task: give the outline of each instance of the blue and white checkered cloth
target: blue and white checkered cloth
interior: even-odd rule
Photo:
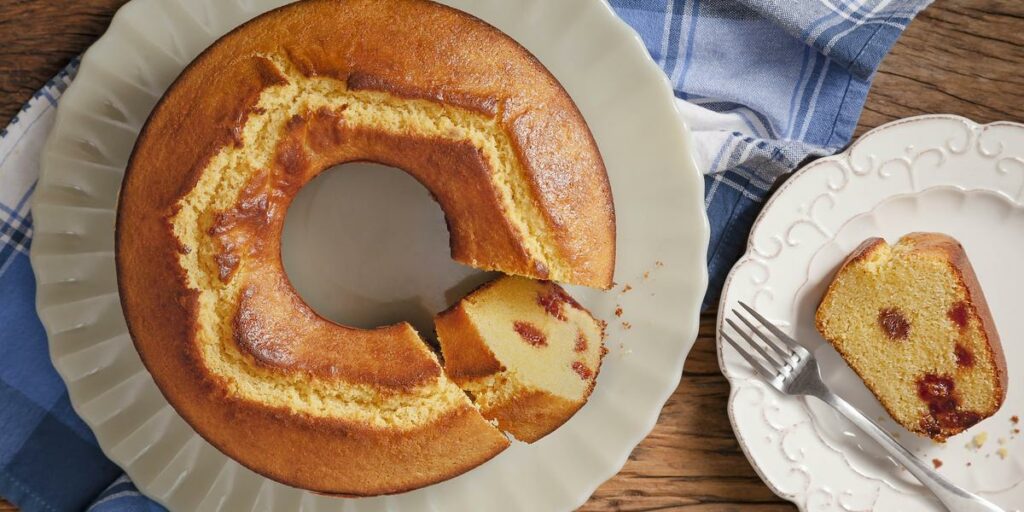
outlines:
[[[708,256],[709,288],[703,306],[715,304],[727,273],[745,249],[749,229],[777,178],[799,166],[805,159],[832,154],[848,144],[854,132],[874,71],[910,21],[931,0],[610,0],[619,15],[640,33],[648,49],[670,78],[681,108],[695,134],[699,168],[705,173],[705,205],[712,230]]]
[[[705,202],[712,230],[708,258],[710,285],[705,304],[714,303],[726,273],[744,249],[749,228],[776,179],[807,159],[834,153],[850,141],[875,69],[908,23],[931,0],[610,0],[617,13],[639,32],[652,56],[670,78],[681,107],[695,133],[698,164],[706,175]],[[35,286],[28,256],[32,238],[31,214],[27,206],[37,178],[39,150],[53,121],[55,105],[77,69],[77,60],[40,90],[0,135],[0,494],[28,511],[94,510],[98,511],[163,510],[160,506],[140,495],[118,467],[104,457],[89,430],[73,412],[65,388],[49,361],[45,335],[34,310]]]

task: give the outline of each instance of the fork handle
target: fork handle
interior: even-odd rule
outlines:
[[[901,464],[938,498],[951,512],[1005,512],[1004,510],[987,500],[959,487],[929,467],[911,452],[902,446],[889,434],[876,423],[842,398],[827,390],[821,390],[816,396],[833,407],[885,448],[893,458]]]

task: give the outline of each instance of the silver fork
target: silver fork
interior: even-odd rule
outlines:
[[[732,345],[771,386],[784,394],[813,396],[832,406],[885,448],[891,456],[906,468],[952,512],[1005,512],[1001,508],[984,499],[961,488],[934,471],[900,444],[877,424],[853,406],[829,390],[822,380],[816,359],[813,354],[745,303],[739,302],[740,306],[774,336],[769,336],[755,326],[742,312],[735,309],[731,311],[748,329],[743,329],[735,322],[727,318],[726,322],[758,355],[753,354],[722,329],[721,335],[725,341]],[[750,333],[754,333],[764,344],[757,342]]]

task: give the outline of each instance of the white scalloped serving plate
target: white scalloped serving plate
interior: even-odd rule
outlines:
[[[741,300],[749,303],[815,351],[829,386],[876,419],[922,459],[941,461],[939,471],[962,485],[989,498],[1009,510],[1020,510],[1024,497],[1024,441],[1011,417],[1024,415],[1024,347],[1015,341],[1024,334],[1024,316],[1019,314],[1020,291],[1024,282],[1024,268],[1018,263],[1024,247],[1024,125],[1005,122],[980,126],[962,117],[937,115],[917,117],[887,124],[864,135],[844,153],[817,161],[795,173],[770,200],[752,228],[748,249],[727,278],[720,305],[719,330],[726,312]],[[849,252],[869,236],[881,236],[892,242],[910,231],[941,231],[960,239],[976,269],[1005,346],[1010,378],[1008,398],[997,414],[942,445],[918,437],[893,422],[862,383],[814,329],[813,314],[833,272]],[[753,467],[773,490],[805,511],[939,511],[945,509],[879,447],[829,407],[813,399],[786,397],[767,387],[733,349],[718,341],[720,367],[732,386],[728,410],[737,437]],[[989,438],[980,446],[971,441],[981,432]]]
[[[581,505],[601,483],[615,474],[654,424],[663,405],[678,384],[684,360],[697,333],[699,305],[706,286],[707,221],[703,208],[703,182],[693,163],[688,132],[678,114],[667,79],[648,56],[638,36],[605,3],[588,0],[451,0],[444,2],[474,14],[516,38],[548,66],[576,101],[593,131],[606,162],[616,202],[619,251],[616,278],[634,288],[629,294],[573,289],[583,303],[605,320],[621,305],[625,316],[609,328],[608,354],[591,401],[565,426],[535,445],[517,444],[491,461],[450,481],[401,495],[360,500],[325,497],[280,485],[245,469],[207,444],[168,405],[141,364],[128,336],[118,300],[113,261],[113,223],[119,182],[138,132],[158,98],[188,62],[218,36],[285,0],[134,0],[119,10],[106,34],[84,55],[78,76],[63,97],[42,160],[42,173],[34,199],[35,237],[31,255],[38,282],[37,310],[48,333],[52,360],[68,386],[74,408],[92,428],[106,455],[123,467],[143,492],[175,510],[567,510]],[[457,289],[481,278],[448,261],[442,212],[404,174],[354,165],[312,182],[289,211],[283,251],[290,277],[312,306],[331,318],[362,326],[410,316],[422,326],[431,313],[454,301]],[[386,203],[393,213],[385,217],[366,205]]]

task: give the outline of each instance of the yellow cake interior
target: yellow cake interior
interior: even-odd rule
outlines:
[[[587,397],[600,364],[603,348],[603,325],[583,309],[564,303],[557,307],[564,320],[552,315],[538,300],[538,295],[547,289],[543,283],[524,278],[508,277],[499,280],[464,299],[460,306],[464,308],[481,338],[505,370],[491,375],[460,382],[461,387],[471,394],[478,406],[484,409],[506,402],[509,398],[530,390],[540,390],[576,403]],[[530,344],[517,329],[517,324],[533,327],[544,337],[544,344]]]
[[[518,229],[529,253],[547,266],[553,278],[569,275],[565,263],[553,256],[541,213],[529,193],[525,175],[508,135],[492,118],[447,104],[402,98],[383,92],[348,90],[342,81],[324,77],[307,77],[297,72],[288,61],[277,56],[266,56],[287,79],[287,83],[266,88],[241,131],[241,144],[222,147],[201,172],[195,186],[180,202],[170,224],[183,249],[179,262],[187,277],[187,285],[200,293],[197,338],[203,361],[210,373],[225,380],[231,393],[240,397],[314,416],[356,419],[374,425],[401,428],[421,424],[466,401],[464,393],[443,375],[433,383],[399,394],[382,394],[374,387],[318,377],[300,372],[286,373],[261,369],[240,351],[233,339],[231,320],[235,316],[247,263],[243,257],[233,277],[225,282],[219,276],[215,259],[219,249],[209,233],[218,213],[230,210],[238,201],[242,190],[258,171],[268,169],[289,119],[325,108],[339,113],[347,124],[392,132],[470,141],[486,158],[512,224]],[[551,379],[532,368],[523,369],[525,379],[572,395],[580,385],[567,379]],[[511,348],[499,350],[509,358],[524,357]],[[424,354],[435,357],[424,345]]]
[[[980,320],[967,303],[967,291],[947,258],[935,253],[919,253],[910,242],[891,246],[883,242],[866,253],[864,257],[844,267],[837,275],[818,312],[818,327],[877,396],[898,422],[914,431],[929,414],[929,405],[922,397],[920,390],[923,375],[955,381],[955,394],[961,411],[991,411],[998,408],[999,392],[995,364],[991,357]]]

